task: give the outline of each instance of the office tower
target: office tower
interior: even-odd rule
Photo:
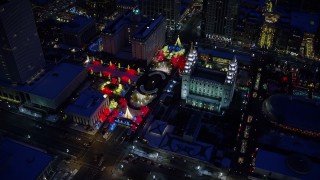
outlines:
[[[6,1],[1,1],[0,4],[0,70],[0,80],[1,80],[15,84],[17,83],[22,84],[27,82],[38,74],[42,69],[45,65],[45,62],[34,19],[30,2],[27,0],[8,0]]]
[[[164,16],[165,16],[167,23],[167,27],[174,29],[176,24],[179,22],[181,16],[180,13],[180,0],[140,0],[139,3],[140,9],[141,7],[142,14],[146,15],[150,17],[151,17],[156,14],[161,14]]]
[[[206,37],[210,36],[219,41],[223,41],[228,40],[228,41],[232,38],[233,34],[234,24],[238,6],[238,0],[204,0],[203,3],[202,21],[201,23],[202,33],[203,31],[202,36]]]
[[[258,43],[260,48],[268,49],[273,48],[276,29],[276,24],[278,21],[280,17],[278,14],[273,12],[273,5],[271,1],[269,1],[271,0],[267,1],[265,11],[263,14],[263,15],[265,18],[264,24],[262,25],[261,30],[259,41],[259,43]]]

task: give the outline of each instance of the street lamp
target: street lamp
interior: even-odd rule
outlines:
[[[197,170],[200,170],[200,166],[197,166]]]
[[[135,146],[132,146],[133,151],[135,148]]]
[[[66,152],[69,153],[69,149],[66,149]]]

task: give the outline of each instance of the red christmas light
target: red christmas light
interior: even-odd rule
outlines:
[[[106,119],[106,115],[104,114],[100,114],[100,120],[103,121]]]
[[[101,62],[97,60],[95,60],[91,62],[94,64],[92,65],[96,65],[97,66],[101,65]]]
[[[120,98],[119,101],[119,106],[122,107],[126,107],[127,106],[127,102],[125,98]]]
[[[122,82],[128,83],[129,79],[130,78],[126,76],[122,76],[121,79]]]
[[[136,70],[132,69],[129,69],[125,72],[127,72],[127,74],[131,75],[129,76],[134,76],[136,74]]]
[[[146,115],[149,111],[150,110],[149,107],[145,106],[144,106],[142,107],[141,107],[140,111],[142,115]]]
[[[114,123],[115,120],[114,119],[112,116],[109,116],[108,119],[108,121],[110,124]]]
[[[107,71],[102,71],[102,75],[107,77],[112,75],[112,73]]]
[[[113,91],[109,89],[110,88],[104,87],[102,91],[103,94],[108,94],[106,95],[110,96],[114,93],[111,92]]]
[[[115,64],[110,64],[109,67],[111,70],[115,70],[116,68]]]
[[[118,117],[119,113],[120,112],[116,109],[115,108],[112,112],[111,116],[116,117]]]
[[[115,78],[112,78],[111,81],[112,84],[117,84],[118,82],[119,81]]]
[[[142,121],[143,119],[141,116],[137,116],[135,122],[138,126]]]

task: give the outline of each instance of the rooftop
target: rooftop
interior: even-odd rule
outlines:
[[[31,88],[30,93],[47,98],[52,99],[56,97],[72,82],[84,69],[83,67],[71,64],[66,63],[63,63],[56,65],[53,69],[47,72],[44,77],[39,80],[38,82],[34,82],[34,84],[29,86],[31,86]]]
[[[88,90],[83,91],[75,102],[67,107],[65,111],[67,113],[73,113],[81,115],[87,117],[91,117],[104,100],[103,94],[92,90],[86,89]]]
[[[49,155],[41,151],[23,144],[21,144],[10,139],[5,138],[0,140],[0,175],[1,179],[37,179],[41,173],[49,164],[52,160],[52,156]]]
[[[284,134],[283,132],[279,132],[272,130],[258,138],[259,145],[265,148],[270,148],[280,150],[286,152],[292,152],[304,154],[315,159],[316,159],[320,160],[320,154],[318,153],[320,148],[320,143],[309,138],[309,139],[297,136],[298,135],[288,134]]]
[[[94,19],[84,16],[76,16],[73,20],[68,23],[66,23],[62,30],[64,32],[76,32],[89,25],[93,24],[95,21]]]
[[[225,51],[213,49],[210,49],[198,48],[198,54],[205,54],[209,55],[213,57],[218,57],[226,59],[228,59],[232,60],[234,55],[235,54]]]
[[[150,126],[149,128],[149,132],[152,133],[159,134],[157,135],[162,135],[164,131],[167,126],[167,123],[159,120],[155,120]]]
[[[320,133],[320,123],[319,119],[320,115],[320,106],[314,102],[308,99],[296,97],[292,97],[283,95],[274,95],[269,98],[266,102],[266,110],[271,113],[276,117],[283,117],[283,124],[287,126],[299,129]]]
[[[139,39],[143,39],[147,37],[157,26],[160,22],[164,20],[164,17],[162,16],[158,16],[157,18],[149,20],[150,21],[142,26],[141,27],[133,36],[135,38]]]
[[[211,156],[214,149],[214,146],[210,144],[204,143],[197,141],[193,142],[189,142],[184,140],[180,137],[175,136],[170,134],[166,134],[162,139],[160,144],[159,147],[160,148],[171,151],[176,153],[194,158],[205,161],[210,161]]]
[[[226,59],[232,60],[235,55],[236,57],[238,62],[250,62],[251,60],[251,58],[249,54],[246,54],[235,51],[235,53],[230,52],[225,50],[218,49],[214,49],[198,48],[198,53],[199,55],[204,54],[206,54],[212,57],[216,57]]]
[[[205,79],[217,82],[217,83],[224,84],[226,77],[227,73],[226,72],[222,72],[205,68],[199,67],[195,67],[193,72],[192,75],[193,77]]]
[[[60,95],[65,89],[79,74],[85,70],[85,68],[80,66],[67,63],[63,63],[55,65],[52,69],[51,69],[46,72],[43,77],[40,77],[40,78],[33,81],[32,83],[23,85],[19,85],[15,86],[2,82],[0,82],[1,87],[2,86],[7,87],[21,91],[50,99],[53,99]]]
[[[286,155],[273,152],[260,149],[259,149],[257,153],[256,163],[256,168],[266,170],[269,172],[274,172],[291,177],[304,180],[315,179],[319,177],[320,168],[320,164],[315,163],[311,161],[306,157],[301,155],[296,154]]]
[[[149,36],[151,33],[164,18],[163,16],[158,16],[155,18],[146,18],[144,17],[140,14],[136,14],[132,11],[126,11],[119,16],[113,21],[107,24],[103,32],[113,34],[119,32],[125,26],[131,27],[132,26],[134,28],[131,28],[132,32],[132,37],[138,39],[143,39]]]

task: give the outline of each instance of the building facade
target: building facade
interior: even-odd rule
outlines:
[[[139,6],[141,9],[143,14],[148,16],[151,17],[158,14],[165,16],[166,20],[167,27],[170,28],[174,29],[176,24],[179,22],[181,17],[180,12],[180,7],[181,1],[179,0],[140,0],[139,2]]]
[[[45,65],[45,61],[35,23],[33,16],[31,4],[28,0],[11,0],[0,2],[0,50],[0,80],[16,84],[24,84],[39,75]]]
[[[125,12],[112,22],[107,25],[102,34],[103,50],[109,54],[115,55],[121,53],[122,49],[130,49],[130,60],[144,62],[145,64],[149,64],[154,54],[158,49],[162,47],[165,42],[165,18],[162,16],[157,16],[153,18],[146,18],[141,15],[139,9],[133,9],[135,10]]]
[[[108,96],[104,97],[101,93],[91,90],[86,90],[82,92],[78,98],[73,104],[69,105],[65,111],[66,114],[71,117],[72,120],[76,123],[89,126],[94,127],[98,124],[104,120],[105,119],[101,119],[101,115],[106,108],[108,108],[109,104],[109,100]]]
[[[234,91],[236,78],[237,74],[237,60],[235,56],[229,62],[228,68],[221,71],[214,69],[209,68],[208,64],[204,65],[198,59],[197,49],[191,49],[188,55],[186,64],[184,69],[182,73],[182,79],[181,98],[186,104],[203,109],[211,111],[221,112],[221,109],[225,109],[228,108],[232,99]]]
[[[238,1],[236,0],[204,0],[203,3],[202,21],[201,23],[202,33],[203,31],[202,36],[213,38],[216,40],[223,42],[224,41],[230,41],[233,36],[235,17],[237,13],[238,5]]]
[[[132,10],[138,8],[138,4],[137,0],[118,0],[117,3],[117,11],[120,12],[124,12],[128,10]]]

